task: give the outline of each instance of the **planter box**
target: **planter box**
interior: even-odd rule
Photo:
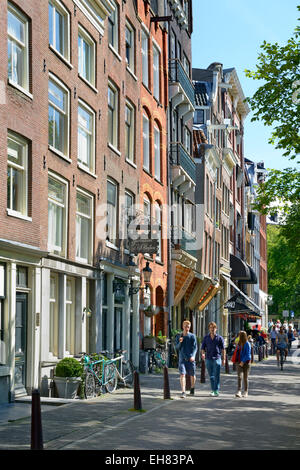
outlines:
[[[144,337],[143,343],[144,345],[144,349],[155,349],[156,347],[156,341],[155,337],[151,338]]]
[[[81,377],[67,377],[69,378],[62,377],[58,377],[54,376],[54,380],[58,395],[59,398],[73,399],[76,397],[79,385],[81,381]]]

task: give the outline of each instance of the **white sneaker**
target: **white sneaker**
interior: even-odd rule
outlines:
[[[238,391],[235,396],[241,398],[242,396],[241,391]]]
[[[181,398],[185,399],[186,397],[186,393],[184,392],[181,393]]]
[[[244,392],[242,396],[245,398],[249,397],[248,396],[248,392]]]

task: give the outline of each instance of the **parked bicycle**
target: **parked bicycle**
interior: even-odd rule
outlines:
[[[117,363],[116,361],[118,379],[118,383],[120,383],[124,386],[131,386],[133,382],[133,375],[135,369],[131,360],[125,358],[124,354],[128,351],[126,350],[119,349],[115,351],[111,358],[118,359]],[[107,350],[106,353],[110,356]]]
[[[84,388],[85,398],[87,399],[95,397],[105,389],[108,393],[112,393],[116,390],[118,377],[118,373],[116,365],[116,361],[119,358],[113,359],[106,359],[101,353],[94,355],[90,355],[82,351],[81,356],[85,372],[85,379]]]
[[[158,346],[157,345],[156,349],[147,349],[146,351],[150,352],[149,353],[149,362],[148,369],[149,373],[152,373],[155,368],[161,369],[165,366],[167,365],[167,358],[166,351]]]

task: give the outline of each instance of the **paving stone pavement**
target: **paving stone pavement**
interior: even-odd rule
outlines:
[[[251,367],[249,398],[235,398],[237,378],[230,364],[230,374],[225,374],[224,367],[221,376],[221,394],[217,399],[209,396],[210,388],[209,379],[206,371],[206,383],[200,384],[200,370],[197,371],[196,397],[180,398],[179,378],[177,370],[169,369],[169,380],[172,400],[163,400],[163,374],[140,375],[141,393],[143,413],[133,411],[133,389],[119,389],[113,394],[109,394],[90,400],[76,400],[57,406],[42,404],[42,422],[44,449],[49,450],[141,450],[179,449],[183,450],[230,449],[300,449],[300,350],[293,349],[294,356],[288,358],[283,371],[278,370],[274,356],[255,364]],[[7,418],[7,407],[0,407],[0,450],[30,450],[31,431],[30,404],[15,403],[15,415]]]

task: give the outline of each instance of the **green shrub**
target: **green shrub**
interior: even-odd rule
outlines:
[[[83,368],[81,363],[74,358],[70,357],[67,357],[58,362],[57,366],[56,364],[55,375],[58,377],[80,377],[82,374]]]

